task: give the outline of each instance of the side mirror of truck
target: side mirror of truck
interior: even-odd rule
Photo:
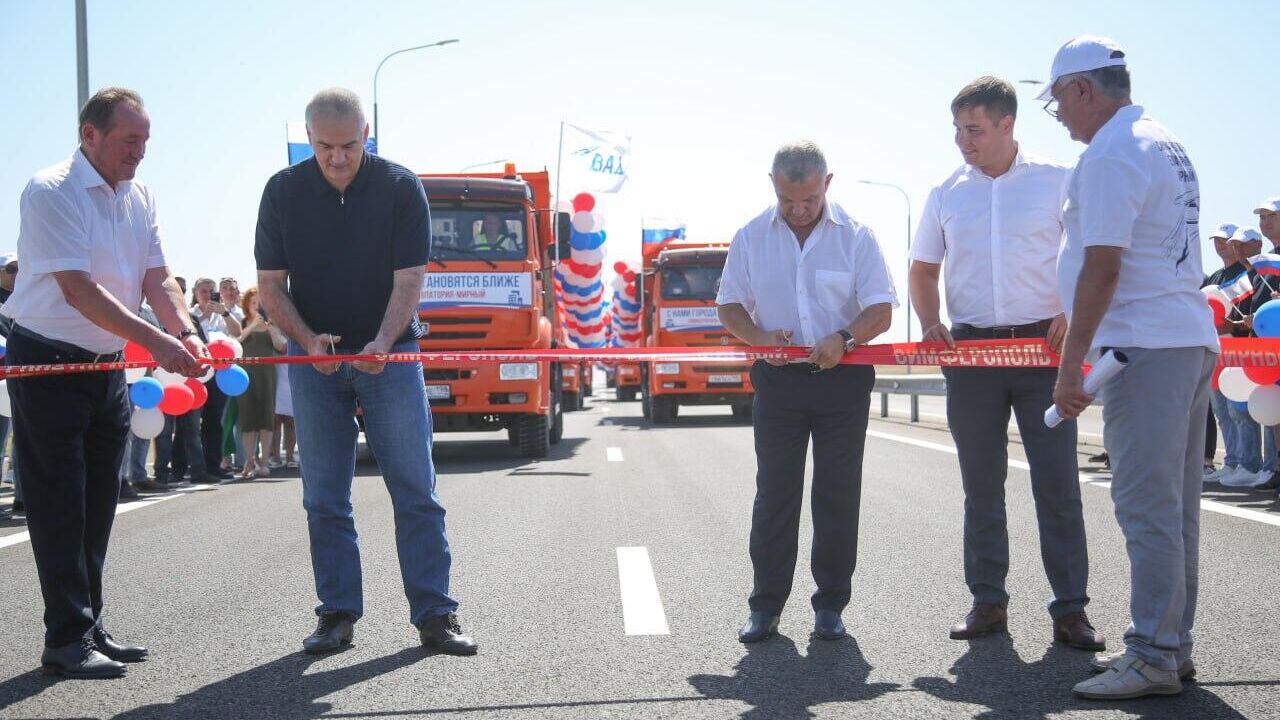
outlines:
[[[562,261],[571,257],[571,247],[569,241],[570,234],[572,230],[571,217],[569,213],[563,212],[557,212],[556,216],[558,239],[559,257]]]

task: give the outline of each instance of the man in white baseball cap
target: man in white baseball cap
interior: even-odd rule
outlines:
[[[1280,248],[1280,196],[1275,196],[1266,199],[1255,208],[1253,212],[1259,216],[1259,228],[1261,232],[1272,244],[1276,248]]]
[[[1073,691],[1084,698],[1110,700],[1182,693],[1182,679],[1193,674],[1191,633],[1198,590],[1199,515],[1209,378],[1217,362],[1218,337],[1200,285],[1203,281],[1199,224],[1200,194],[1196,170],[1180,140],[1132,102],[1125,53],[1112,39],[1082,36],[1065,44],[1054,59],[1046,109],[1086,146],[1070,182],[1064,214],[1065,237],[1058,265],[1059,286],[1070,323],[1053,400],[1064,418],[1078,417],[1095,399],[1083,389],[1082,364],[1105,349],[1122,352],[1128,360],[1125,370],[1105,384],[1104,424],[1113,474],[1111,494],[1130,560],[1130,624],[1124,635],[1125,651],[1096,657],[1092,663],[1102,674],[1077,684]]]

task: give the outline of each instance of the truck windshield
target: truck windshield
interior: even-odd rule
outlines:
[[[661,271],[661,295],[664,300],[714,300],[718,292],[723,267],[715,266],[690,266],[668,266]]]
[[[462,203],[445,203],[431,202],[432,259],[441,260],[524,260],[527,256],[527,243],[525,229],[525,214],[519,206],[498,204]]]

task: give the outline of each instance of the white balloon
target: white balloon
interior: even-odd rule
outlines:
[[[213,366],[205,366],[206,370],[204,374],[198,377],[197,380],[203,384],[206,384],[215,377],[215,370]]]
[[[605,215],[598,213],[592,213],[593,224],[591,232],[600,232],[604,230],[605,226]]]
[[[1222,372],[1219,378],[1219,387],[1224,396],[1235,402],[1247,402],[1253,391],[1258,385],[1246,376],[1243,369],[1239,367],[1229,367]]]
[[[132,384],[146,376],[146,368],[130,368],[125,370],[126,384]]]
[[[575,249],[571,250],[571,256],[575,262],[590,265],[594,265],[602,263],[605,255],[603,247],[592,250],[579,250]]]
[[[1262,426],[1269,426],[1280,425],[1280,388],[1273,384],[1257,387],[1250,395],[1248,401],[1249,414]]]
[[[163,412],[157,407],[148,409],[135,408],[131,417],[131,429],[134,435],[142,439],[152,439],[156,437],[163,431],[165,420]]]
[[[12,416],[12,411],[10,398],[7,389],[6,381],[0,379],[0,415],[7,418]]]
[[[572,216],[575,212],[572,202],[568,200],[559,200],[556,204],[556,208],[557,212],[563,212]]]
[[[572,216],[571,221],[573,227],[577,232],[586,234],[593,232],[593,227],[595,223],[592,213],[586,212],[577,212]]]
[[[186,380],[185,376],[167,371],[162,368],[156,368],[153,373],[153,377],[164,386],[184,384]]]
[[[239,358],[243,357],[243,346],[237,339],[228,337],[227,340],[232,346],[234,350],[234,357]]]

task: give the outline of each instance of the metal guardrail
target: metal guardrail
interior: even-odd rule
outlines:
[[[936,375],[898,375],[877,377],[872,390],[881,394],[880,417],[888,417],[888,395],[893,394],[905,394],[910,396],[910,422],[919,422],[919,395],[946,396],[945,378],[942,374]]]

